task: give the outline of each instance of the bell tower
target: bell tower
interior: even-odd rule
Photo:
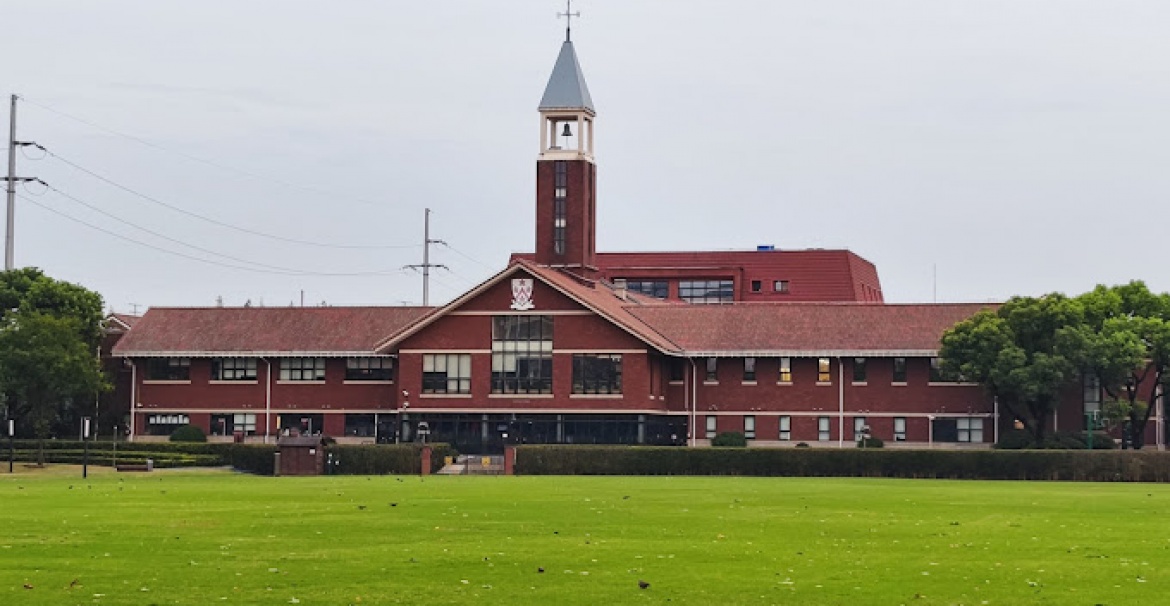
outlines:
[[[585,278],[594,278],[597,272],[595,258],[596,170],[594,162],[594,107],[570,37],[571,30],[566,28],[566,36],[538,108],[541,123],[540,134],[540,151],[537,161],[536,250],[535,259],[538,264],[564,269]],[[577,15],[565,13],[570,18]]]

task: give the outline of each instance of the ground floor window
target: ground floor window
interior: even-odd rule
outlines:
[[[286,413],[278,416],[277,421],[281,435],[318,435],[322,433],[324,422],[324,414],[308,414]]]
[[[376,423],[374,414],[345,414],[345,436],[350,437],[374,437],[376,433],[375,429]]]
[[[744,434],[746,439],[754,439],[755,437],[756,418],[754,415],[744,416],[743,423],[744,421]]]
[[[959,418],[957,421],[958,442],[983,442],[983,418]]]
[[[245,435],[256,435],[256,421],[257,415],[248,413],[243,414],[236,414],[232,415],[232,433],[241,432]]]
[[[779,433],[778,438],[782,441],[791,441],[791,416],[781,416],[779,419]]]
[[[155,414],[147,416],[147,433],[150,435],[169,435],[174,432],[177,428],[190,423],[189,415],[183,414]]]
[[[717,430],[717,421],[715,416],[706,416],[706,427],[705,429],[707,438],[711,438],[715,437]]]
[[[830,417],[822,416],[818,418],[818,441],[827,441],[831,440],[831,421]]]
[[[867,418],[863,416],[856,416],[854,419],[854,426],[853,441],[860,441],[868,429]]]
[[[568,414],[426,414],[413,413],[403,416],[404,440],[416,439],[419,423],[426,423],[430,431],[428,441],[449,443],[462,453],[485,454],[502,452],[505,445],[528,444],[616,444],[681,445],[686,443],[687,421],[685,417],[622,414],[608,415]]]
[[[907,437],[906,426],[906,417],[894,417],[893,439],[896,441],[906,441]]]

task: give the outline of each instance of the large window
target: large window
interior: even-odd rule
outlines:
[[[553,322],[550,316],[533,315],[493,316],[492,343],[492,392],[499,394],[552,394],[552,368]]]
[[[729,303],[734,301],[734,282],[730,280],[701,280],[697,281],[679,281],[679,297],[688,303],[708,304]]]
[[[345,435],[355,437],[374,437],[376,434],[375,421],[375,415],[371,414],[345,414]]]
[[[147,416],[147,433],[151,435],[169,435],[174,432],[177,428],[190,423],[190,419],[188,415],[184,414],[157,414]]]
[[[779,363],[779,368],[778,381],[781,383],[791,383],[793,379],[791,364],[791,358],[787,357],[781,357]]]
[[[423,393],[442,394],[470,394],[471,360],[470,354],[423,354]]]
[[[146,369],[146,380],[163,380],[186,381],[190,380],[190,358],[153,358],[147,360]]]
[[[648,280],[635,281],[627,280],[626,283],[628,290],[652,297],[662,299],[668,298],[668,281],[646,281]]]
[[[778,438],[782,441],[791,441],[791,416],[779,416],[779,429]]]
[[[280,381],[325,381],[325,358],[281,358],[280,363]]]
[[[895,357],[893,360],[893,368],[892,383],[907,383],[907,366],[905,357]]]
[[[617,354],[573,354],[573,380],[572,389],[574,394],[622,394],[622,356]]]
[[[744,382],[756,382],[756,360],[753,356],[752,357],[744,358],[743,379]]]
[[[244,435],[254,435],[256,432],[256,414],[228,414],[215,414],[211,415],[211,424],[210,431],[212,435],[225,436],[231,435],[238,432]]]
[[[345,378],[346,381],[392,381],[392,358],[362,358],[347,358]]]
[[[959,442],[983,442],[983,418],[959,418],[957,421],[957,434]]]
[[[818,368],[817,383],[829,383],[832,381],[831,364],[831,358],[818,358],[817,365],[818,363]]]
[[[221,358],[212,360],[212,367],[211,376],[212,380],[225,381],[255,381],[257,377],[257,358]]]
[[[567,202],[567,161],[556,161],[554,169],[554,219],[553,228],[554,254],[559,255],[564,255],[566,250],[565,239],[567,220],[566,206]]]
[[[831,418],[827,416],[820,416],[818,419],[818,441],[827,441],[831,440]]]

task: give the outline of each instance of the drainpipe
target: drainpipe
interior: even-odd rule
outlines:
[[[136,422],[135,424],[136,410],[136,404],[138,391],[137,372],[137,364],[132,358],[125,358],[131,362],[132,381],[129,407],[130,413],[128,441],[134,441]]]
[[[271,362],[266,358],[260,358],[266,363],[266,385],[265,408],[265,428],[264,443],[267,444],[269,442],[271,418],[271,389],[272,383]]]
[[[845,408],[844,397],[844,379],[843,358],[838,357],[839,369],[839,448],[844,448],[844,433],[845,421],[844,412]]]
[[[695,358],[687,358],[690,363],[690,446],[698,446],[698,388],[697,384],[698,378],[698,368],[695,364]]]
[[[993,396],[993,417],[994,421],[993,430],[994,443],[999,444],[999,435],[1000,431],[999,422],[1000,415],[999,411],[998,396]]]

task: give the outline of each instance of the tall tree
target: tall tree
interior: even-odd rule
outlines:
[[[43,440],[50,436],[52,427],[75,402],[89,394],[96,394],[105,385],[99,362],[90,348],[78,335],[78,320],[36,312],[19,312],[9,315],[0,333],[0,384],[5,386],[9,404],[15,417],[23,419],[40,443],[38,462],[44,464]]]
[[[102,335],[102,300],[100,295],[81,286],[50,278],[37,268],[24,268],[0,273],[0,342],[4,348],[0,353],[0,385],[9,416],[40,437],[51,430],[53,424],[72,421],[70,403],[80,398],[91,398],[105,381],[93,382],[85,369],[74,356],[83,351],[92,364],[97,364],[96,351]],[[54,377],[50,373],[65,373],[78,375]],[[71,386],[83,391],[67,393]],[[52,361],[56,355],[64,356],[64,360]],[[29,363],[33,358],[39,362],[35,366]]]
[[[1014,297],[997,309],[983,311],[949,329],[943,336],[940,354],[943,372],[979,383],[1011,414],[1022,423],[1037,443],[1043,443],[1049,419],[1059,404],[1061,392],[1077,374],[1076,351],[1067,348],[1071,340],[1066,333],[1083,322],[1084,311],[1080,303],[1057,292],[1039,298]]]
[[[1132,281],[1128,284],[1111,287],[1100,286],[1078,298],[1086,311],[1084,324],[1078,336],[1082,353],[1081,366],[1098,378],[1101,387],[1110,398],[1119,402],[1129,423],[1130,443],[1139,450],[1144,444],[1145,430],[1166,384],[1170,367],[1170,295],[1152,293],[1142,281]]]

